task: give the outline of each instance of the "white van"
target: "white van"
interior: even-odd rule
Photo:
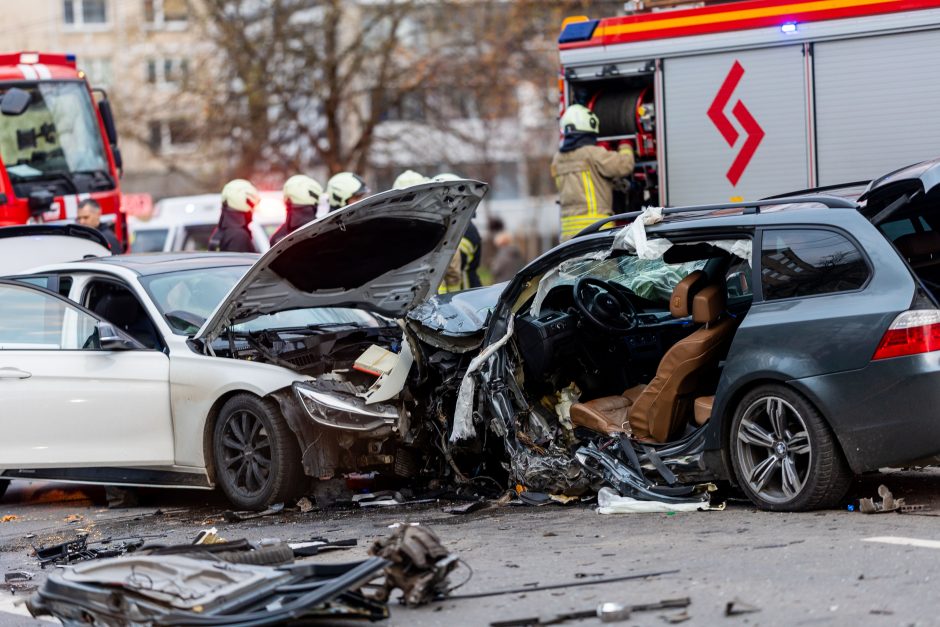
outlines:
[[[131,251],[136,252],[207,251],[209,239],[219,220],[220,214],[220,194],[204,194],[200,195],[166,198],[155,203],[154,217],[146,221],[132,216],[128,220],[131,240]],[[285,220],[286,214],[282,193],[278,191],[262,191],[260,205],[256,208],[250,227],[256,252],[262,253],[270,249],[269,238]]]

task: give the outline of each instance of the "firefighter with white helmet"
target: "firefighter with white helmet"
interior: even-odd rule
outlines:
[[[408,169],[404,171],[397,177],[393,183],[392,189],[397,190],[428,182],[431,180],[416,171]]]
[[[308,223],[316,219],[319,200],[323,192],[322,186],[311,177],[301,174],[288,178],[283,187],[283,193],[286,212],[285,222],[271,236],[270,241],[271,247],[286,236]]]
[[[370,193],[370,191],[364,180],[358,175],[352,172],[340,172],[332,177],[328,180],[325,192],[327,196],[330,211],[334,211],[340,209],[361,199]]]
[[[260,196],[253,184],[244,179],[234,179],[226,184],[223,188],[221,194],[222,205],[219,223],[210,237],[209,244],[209,250],[231,252],[256,252],[248,225],[251,223],[253,211],[260,202]]]
[[[627,142],[621,142],[616,153],[596,145],[600,127],[598,117],[588,108],[577,103],[568,107],[561,119],[560,124],[564,137],[558,153],[554,156],[551,166],[551,172],[559,191],[561,210],[561,241],[568,240],[584,228],[604,217],[612,214],[613,200],[613,180],[632,175],[635,161],[632,146]]]

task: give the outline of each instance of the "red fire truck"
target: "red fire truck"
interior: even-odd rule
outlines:
[[[74,219],[79,203],[86,198],[93,198],[101,205],[105,220],[114,220],[115,232],[122,241],[126,241],[126,221],[121,210],[118,177],[122,166],[113,114],[105,92],[89,86],[73,55],[22,52],[0,54],[0,208],[0,226]]]
[[[635,180],[645,187],[642,203],[681,205],[744,199],[871,178],[891,169],[940,155],[940,83],[932,80],[940,66],[940,0],[755,0],[594,20],[579,18],[567,21],[560,36],[562,107],[575,102],[591,106],[600,118],[601,136],[612,141],[629,140],[637,146],[638,164]]]

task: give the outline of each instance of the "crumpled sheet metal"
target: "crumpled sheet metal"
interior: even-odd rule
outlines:
[[[377,540],[369,550],[370,554],[383,558],[391,563],[385,569],[385,582],[379,597],[386,601],[395,588],[402,590],[402,602],[409,606],[423,605],[449,593],[448,575],[457,566],[458,558],[447,550],[436,535],[428,528],[423,526],[401,525],[391,536]]]
[[[473,424],[473,404],[476,386],[473,374],[478,370],[500,349],[507,343],[514,333],[514,316],[510,316],[505,335],[485,349],[471,361],[459,387],[455,408],[453,430],[450,437],[450,442],[454,442],[475,437],[476,433]]]
[[[531,491],[555,494],[579,495],[589,490],[591,481],[578,462],[565,450],[554,445],[540,454],[521,445],[512,455],[510,461],[510,475],[514,481],[524,486]]]

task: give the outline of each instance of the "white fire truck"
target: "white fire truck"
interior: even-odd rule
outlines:
[[[757,0],[596,20],[577,18],[566,21],[559,39],[563,107],[576,102],[590,106],[600,118],[602,140],[630,140],[637,147],[638,163],[635,180],[645,191],[644,203],[682,205],[755,198],[796,190],[863,180],[940,153],[940,0]]]

